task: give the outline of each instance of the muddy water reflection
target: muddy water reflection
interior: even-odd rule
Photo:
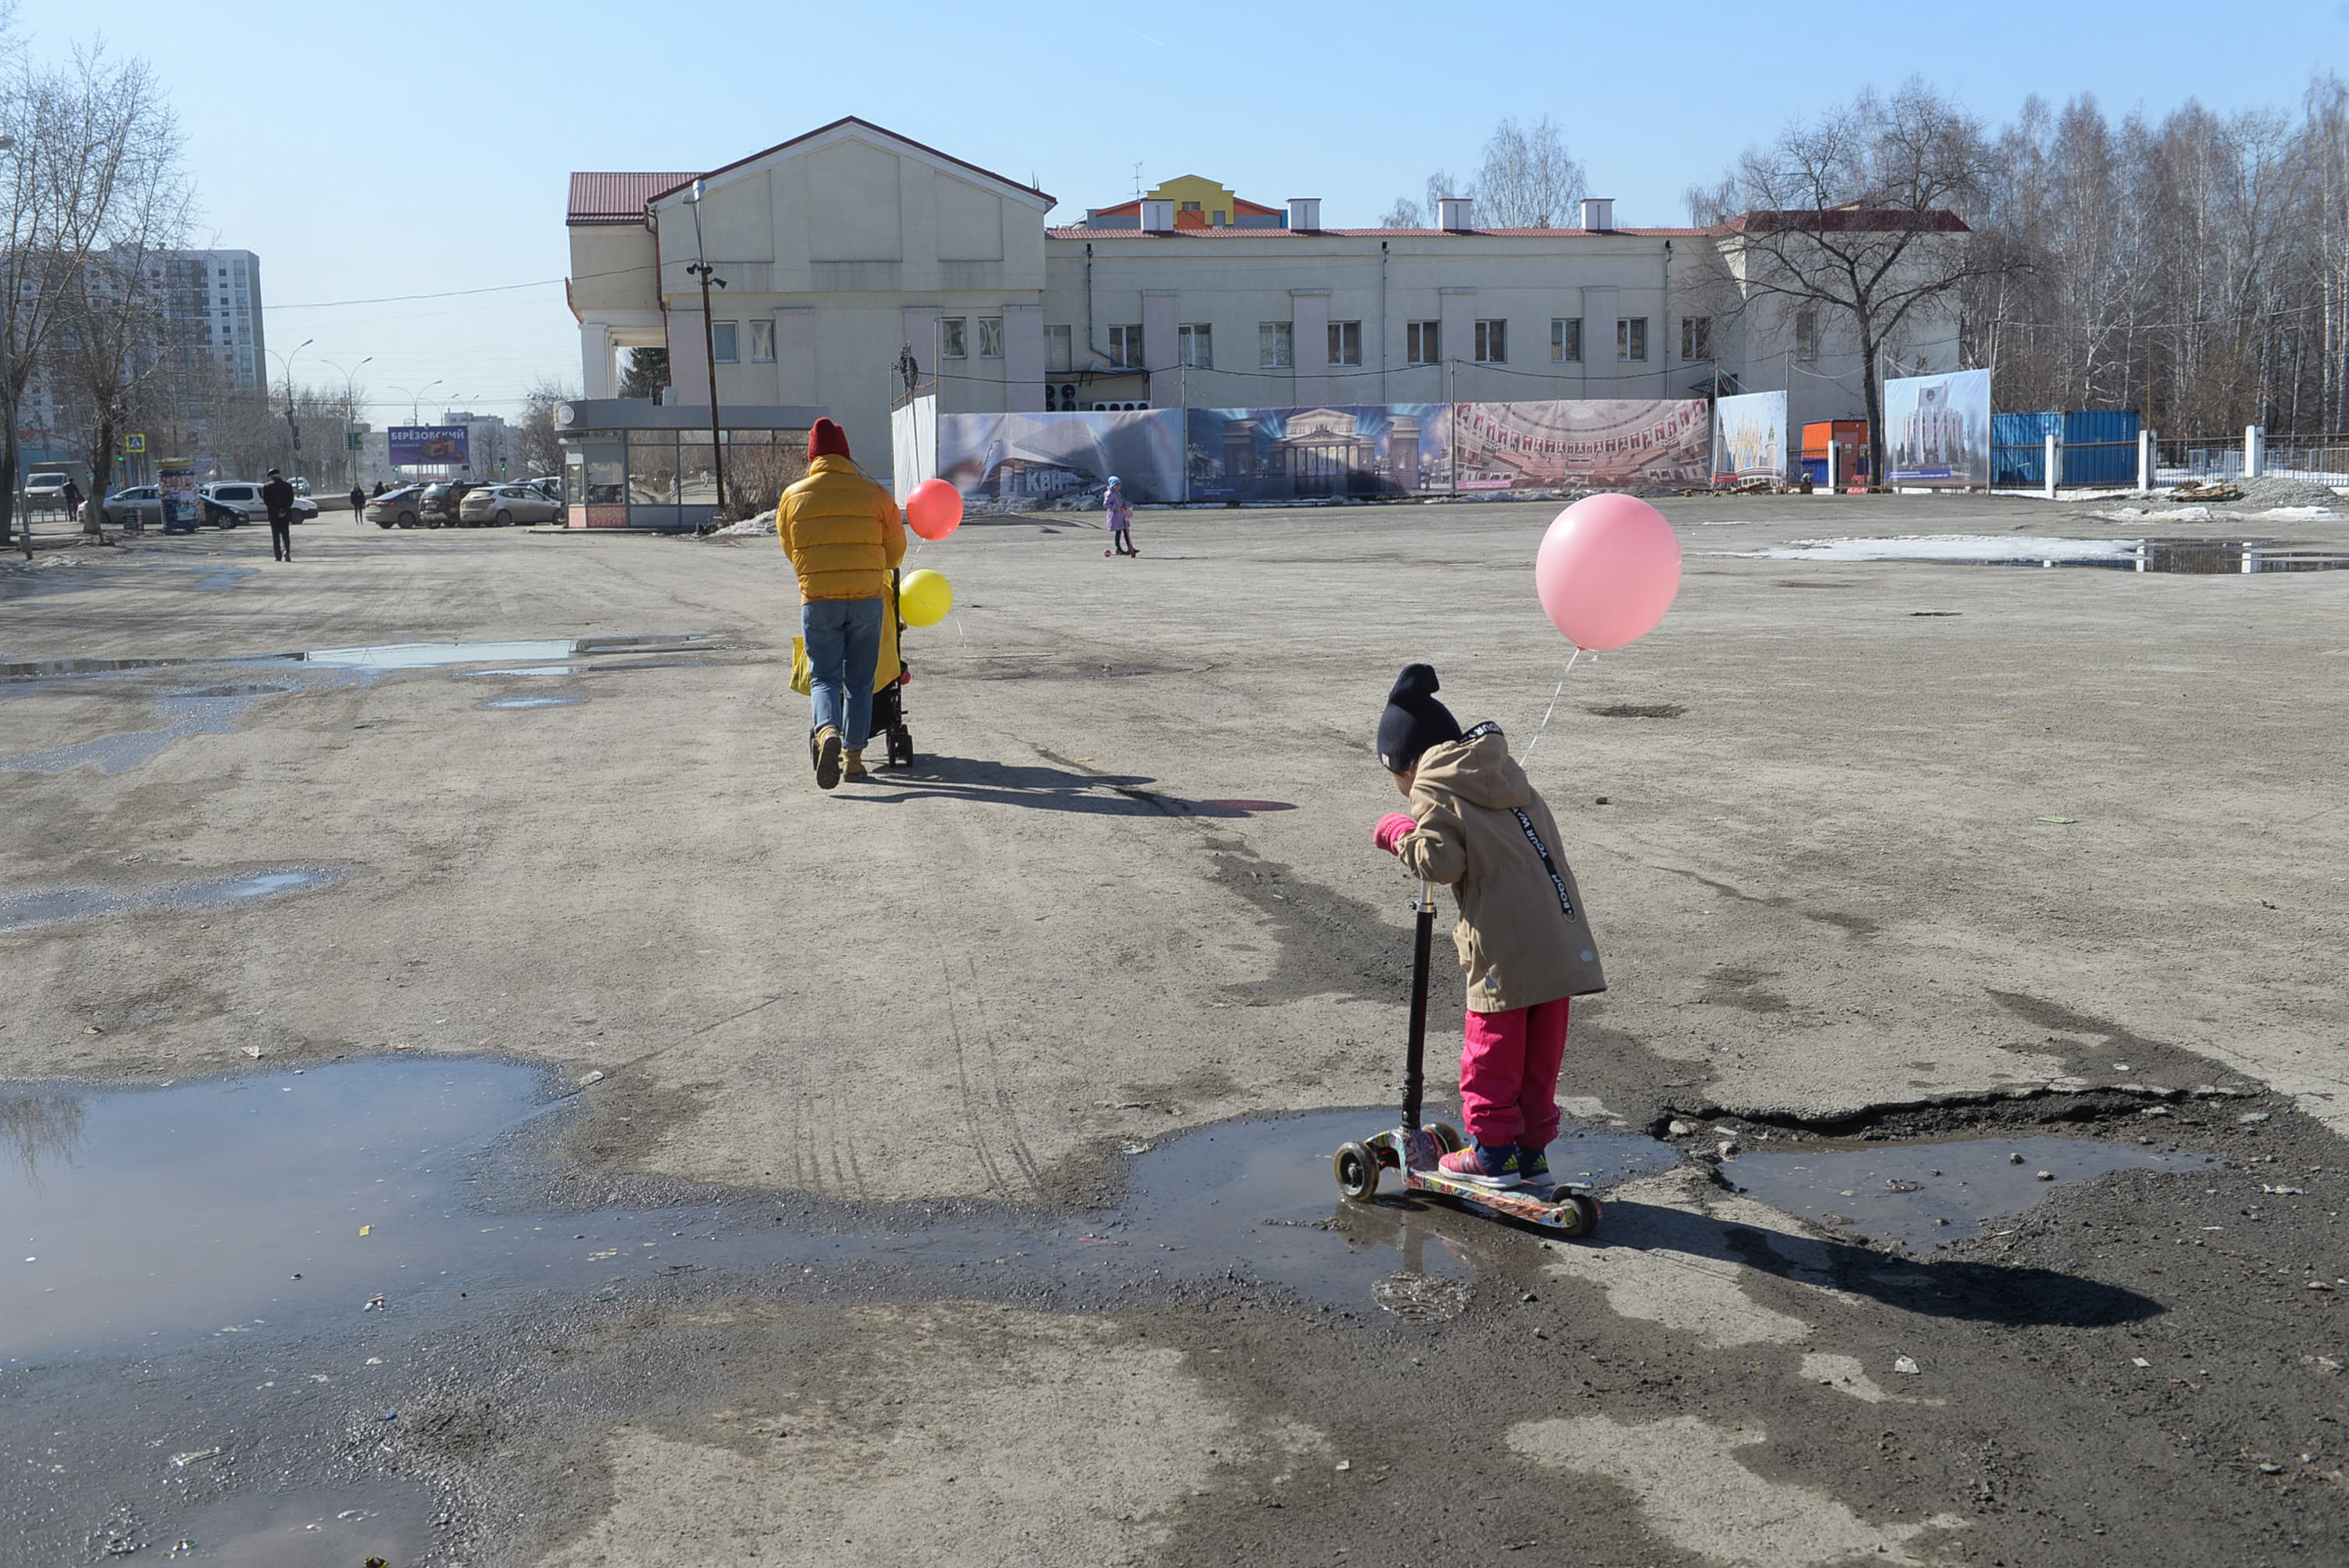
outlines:
[[[0,1271],[0,1357],[49,1358],[121,1343],[295,1331],[380,1309],[411,1324],[472,1313],[516,1288],[590,1295],[669,1273],[787,1271],[882,1263],[929,1274],[942,1290],[968,1290],[974,1279],[1033,1277],[1102,1297],[1154,1280],[1239,1278],[1283,1286],[1308,1299],[1357,1309],[1374,1298],[1420,1321],[1466,1297],[1446,1287],[1373,1285],[1400,1273],[1423,1279],[1530,1272],[1540,1244],[1533,1236],[1442,1206],[1399,1200],[1353,1206],[1338,1198],[1329,1161],[1335,1145],[1381,1125],[1377,1112],[1333,1111],[1219,1125],[1166,1140],[1134,1158],[1126,1200],[1093,1217],[967,1204],[949,1220],[915,1203],[854,1206],[852,1234],[812,1234],[782,1226],[754,1195],[687,1208],[525,1214],[475,1206],[487,1173],[506,1173],[532,1158],[507,1139],[543,1115],[564,1116],[560,1088],[533,1067],[491,1059],[392,1057],[140,1089],[85,1089],[56,1083],[0,1089],[0,1103],[38,1104],[39,1114],[0,1118],[19,1154],[14,1169],[0,1165],[0,1211],[12,1225]],[[1555,1145],[1557,1168],[1609,1182],[1673,1162],[1677,1152],[1644,1139],[1594,1130]]]
[[[19,894],[0,898],[0,932],[129,913],[195,911],[233,905],[341,881],[348,872],[339,868],[299,868],[133,889],[77,888]]]

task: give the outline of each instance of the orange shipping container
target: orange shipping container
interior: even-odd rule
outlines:
[[[1868,440],[1868,423],[1864,420],[1834,420],[1807,423],[1803,427],[1802,455],[1808,458],[1825,459],[1830,441],[1848,450],[1865,448]]]

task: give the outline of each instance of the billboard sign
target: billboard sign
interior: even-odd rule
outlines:
[[[161,524],[166,531],[193,531],[203,520],[195,464],[163,459],[157,470]]]
[[[1711,477],[1711,423],[1705,400],[1574,399],[1455,405],[1452,433],[1454,480],[1459,490],[1597,488],[1706,481]]]
[[[1126,496],[1138,502],[1175,505],[1185,500],[1182,411],[1153,410],[950,414],[936,416],[936,474],[954,483],[963,495],[1011,500],[1052,499],[1090,493],[1096,500],[1110,476],[1121,477]]]
[[[1934,488],[1988,488],[1992,475],[1992,438],[1990,371],[1973,370],[1886,380],[1884,389],[1887,482],[1894,486]]]
[[[1440,403],[1284,408],[1194,408],[1186,411],[1189,495],[1193,500],[1282,500],[1300,498],[1385,496],[1445,490],[1449,484],[1449,407]]]
[[[1717,400],[1713,412],[1718,437],[1717,476],[1742,481],[1761,479],[1783,482],[1787,471],[1788,437],[1788,394],[1783,390],[1724,397]]]
[[[466,466],[469,462],[469,430],[465,425],[391,427],[387,428],[388,462],[394,468],[416,466]]]

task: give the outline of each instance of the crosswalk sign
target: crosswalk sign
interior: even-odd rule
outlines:
[[[124,451],[129,454],[143,454],[146,449],[146,436],[142,433],[134,433],[124,436]]]

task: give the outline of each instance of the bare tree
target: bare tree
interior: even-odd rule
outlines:
[[[1807,310],[1846,322],[1857,343],[1873,476],[1884,473],[1879,357],[1919,314],[1955,310],[1960,291],[1986,266],[1968,243],[1963,211],[1975,201],[1987,176],[1988,157],[1980,127],[1963,111],[1913,80],[1888,100],[1868,93],[1813,121],[1789,125],[1770,145],[1747,151],[1727,181],[1742,215],[1723,225],[1723,263],[1733,278],[1738,309],[1767,301],[1781,314]]]
[[[554,418],[558,405],[577,398],[577,391],[566,383],[543,377],[533,381],[525,391],[520,434],[520,455],[527,474],[543,476],[562,473],[563,455]]]
[[[1588,188],[1586,170],[1567,150],[1561,130],[1546,116],[1528,129],[1513,118],[1504,118],[1486,142],[1475,186],[1475,215],[1480,226],[1504,228],[1547,228],[1562,225]]]
[[[47,369],[49,382],[86,439],[91,494],[102,498],[110,486],[117,443],[144,391],[168,378],[178,346],[170,340],[168,251],[183,239],[192,204],[176,122],[143,63],[132,62],[93,84],[108,97],[103,123],[120,148],[114,193],[102,222],[108,244],[67,274],[57,337]],[[93,507],[85,528],[96,532],[98,513]]]
[[[1398,198],[1394,205],[1381,221],[1381,227],[1401,229],[1426,227],[1439,221],[1441,212],[1440,202],[1446,198],[1466,196],[1472,192],[1454,176],[1441,170],[1427,176],[1423,188],[1424,204],[1407,196]]]

